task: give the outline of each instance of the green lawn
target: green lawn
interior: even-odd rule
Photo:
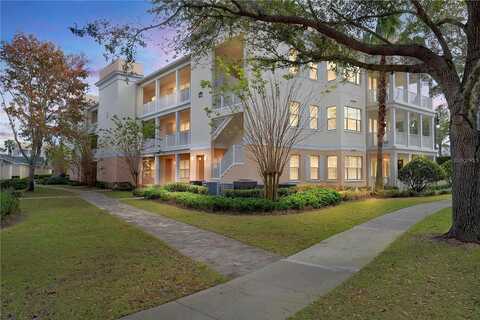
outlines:
[[[132,193],[132,191],[104,191],[101,193],[109,197],[114,198],[120,199],[121,198],[130,198],[134,197]]]
[[[34,192],[31,192],[27,191],[23,192],[23,197],[29,198],[32,197],[41,197],[62,196],[75,196],[75,194],[66,190],[55,189],[36,185],[35,188]]]
[[[224,215],[207,213],[184,209],[150,200],[121,200],[125,203],[147,210],[190,224],[219,233],[255,246],[286,256],[302,250],[335,234],[351,228],[356,225],[386,213],[417,204],[450,198],[450,194],[440,196],[409,198],[381,199],[371,199],[360,201],[345,202],[337,206],[297,214],[281,215]]]
[[[2,319],[117,319],[121,316],[164,303],[206,288],[224,281],[222,276],[205,266],[181,255],[155,238],[77,198],[70,198],[21,200],[21,207],[24,217],[20,222],[1,231],[1,257]],[[46,194],[45,190],[38,188],[38,193]]]
[[[452,244],[431,240],[431,235],[446,232],[450,224],[451,209],[445,209],[419,223],[394,243],[371,263],[343,284],[294,316],[294,320],[319,319],[369,319],[415,319],[419,320],[442,319],[480,319],[480,246]]]

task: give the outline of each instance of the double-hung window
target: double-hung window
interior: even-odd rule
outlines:
[[[299,123],[300,103],[296,102],[290,102],[289,111],[289,120],[290,126],[295,127],[296,127],[300,124]]]
[[[344,126],[345,130],[360,132],[361,130],[361,110],[357,108],[348,107],[344,107]]]
[[[345,177],[344,175],[345,180],[361,180],[362,176],[362,157],[360,156],[346,156],[345,159]]]
[[[180,179],[188,179],[190,175],[190,160],[188,159],[184,159],[179,161],[179,175]]]
[[[300,156],[298,155],[292,155],[290,156],[289,173],[289,179],[292,180],[299,180],[300,162]]]
[[[330,180],[336,180],[337,178],[337,156],[328,156],[327,159],[327,179]]]
[[[316,63],[311,62],[310,64],[309,62],[309,78],[313,80],[318,80],[318,64]]]
[[[310,129],[318,129],[318,120],[319,110],[318,106],[312,105],[309,107],[310,117],[310,121],[309,125]]]
[[[331,81],[336,79],[337,73],[337,66],[335,63],[331,62],[327,62],[327,81]]]
[[[314,180],[318,180],[319,178],[319,157],[314,155],[311,155],[310,158],[310,179]]]
[[[360,69],[357,67],[351,67],[348,69],[344,69],[344,78],[349,82],[358,85],[360,85]]]
[[[336,128],[336,121],[337,123],[336,114],[336,107],[334,106],[327,108],[327,130],[335,130]]]

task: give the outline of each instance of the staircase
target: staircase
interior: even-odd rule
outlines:
[[[213,165],[212,170],[212,178],[221,179],[232,167],[236,165],[240,165],[244,163],[244,153],[242,145],[232,145],[227,151],[219,163]]]

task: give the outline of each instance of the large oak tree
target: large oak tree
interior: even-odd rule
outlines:
[[[448,104],[451,116],[451,129],[450,136],[452,156],[454,163],[453,188],[453,223],[446,236],[463,241],[480,242],[480,135],[479,131],[480,77],[480,1],[470,0],[386,0],[382,1],[360,0],[267,0],[261,1],[225,0],[155,0],[151,10],[155,23],[149,26],[137,27],[112,25],[105,21],[95,22],[73,31],[80,35],[88,34],[104,44],[109,53],[125,55],[132,60],[136,44],[145,44],[143,33],[154,28],[175,28],[179,31],[173,43],[179,51],[189,51],[195,56],[209,51],[221,38],[242,33],[250,36],[244,37],[253,48],[258,48],[258,58],[280,65],[299,64],[322,61],[333,61],[346,66],[354,66],[376,71],[422,73],[429,74],[438,85]],[[402,22],[397,31],[398,37],[394,40],[388,39],[375,31],[379,20],[388,17],[396,17]],[[294,48],[298,54],[295,62],[289,61],[285,46]],[[366,34],[377,38],[377,44],[366,40]],[[386,56],[388,63],[382,64],[378,62],[380,56]]]
[[[87,85],[84,81],[88,75],[85,66],[86,61],[83,57],[74,55],[67,55],[52,43],[39,41],[32,35],[16,34],[10,42],[2,42],[0,49],[0,57],[2,64],[2,69],[0,73],[0,82],[1,94],[3,99],[2,106],[8,117],[15,140],[21,153],[29,165],[29,190],[34,190],[34,174],[35,166],[39,160],[45,141],[55,136],[61,135],[70,123],[78,123],[82,118]]]

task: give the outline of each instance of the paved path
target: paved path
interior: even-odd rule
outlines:
[[[381,252],[402,233],[417,222],[434,212],[451,205],[450,200],[408,207],[377,218],[338,234],[294,255],[221,285],[213,287],[169,303],[122,318],[122,320],[218,320],[273,320],[284,319],[292,315],[340,284],[368,263]]]
[[[183,223],[122,203],[116,199],[111,198],[95,191],[73,190],[85,200],[102,209],[106,210],[128,222],[133,224],[163,241],[183,254],[195,260],[203,262],[222,274],[229,277],[237,277],[261,268],[273,262],[278,261],[281,257],[258,248],[247,245],[239,241]]]

